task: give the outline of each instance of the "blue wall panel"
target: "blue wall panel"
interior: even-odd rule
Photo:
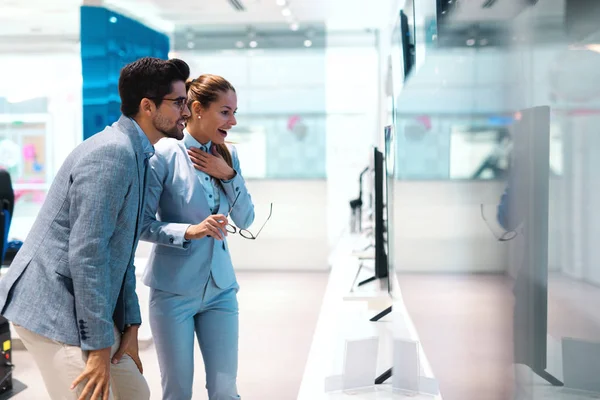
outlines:
[[[170,45],[168,36],[144,25],[137,21],[105,8],[101,7],[81,6],[81,53],[83,84],[83,136],[84,140],[116,121],[120,115],[120,100],[118,90],[118,81],[121,68],[128,63],[145,56],[167,59]]]

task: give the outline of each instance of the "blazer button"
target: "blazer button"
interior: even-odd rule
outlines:
[[[81,339],[83,340],[87,340],[88,337],[84,335],[81,335]]]
[[[174,239],[175,238],[171,237],[170,236],[169,241],[171,244],[174,243]]]
[[[236,187],[235,190],[237,192],[239,192],[239,187]]]
[[[83,324],[85,321],[81,319],[79,321],[80,324]]]

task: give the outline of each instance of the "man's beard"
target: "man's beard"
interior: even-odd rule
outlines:
[[[166,137],[170,138],[174,138],[180,141],[183,137],[183,133],[179,130],[178,125],[179,120],[175,124],[171,125],[170,121],[165,118],[159,113],[153,120],[153,124],[156,129]]]

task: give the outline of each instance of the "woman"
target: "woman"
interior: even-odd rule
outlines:
[[[194,332],[197,337],[204,360],[209,400],[239,399],[236,386],[238,355],[238,321],[237,284],[226,239],[229,214],[238,228],[247,229],[254,221],[254,207],[242,176],[235,148],[224,143],[228,130],[236,124],[237,97],[234,87],[223,78],[215,75],[203,75],[188,84],[188,101],[182,107],[189,107],[191,115],[187,122],[183,140],[165,139],[158,142],[155,147],[156,153],[150,162],[142,240],[155,243],[144,277],[144,283],[150,287],[150,324],[159,359],[164,400],[192,399],[194,359]]]

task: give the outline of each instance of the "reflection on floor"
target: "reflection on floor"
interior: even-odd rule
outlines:
[[[434,372],[439,381],[444,400],[456,400],[475,399],[479,400],[530,399],[599,399],[600,395],[549,387],[545,382],[518,367],[517,373],[519,385],[515,385],[514,370],[512,366],[512,315],[514,300],[511,283],[505,276],[496,275],[416,275],[399,275],[399,280],[405,304],[412,317]],[[569,337],[600,342],[600,288],[559,275],[551,275],[549,281],[549,298],[548,333],[555,338]],[[534,393],[524,383],[532,379],[535,384]]]
[[[242,272],[237,274],[241,289],[239,293],[240,315],[240,361],[238,387],[242,398],[253,400],[294,400],[297,396],[328,276],[328,273],[278,273]],[[41,382],[41,378],[29,354],[25,351],[14,351],[13,358],[16,366],[15,377],[30,387],[11,399],[17,400],[48,400]],[[145,376],[150,386],[153,400],[161,399],[160,376],[154,346],[142,351],[141,357],[144,364]],[[206,400],[204,372],[200,351],[196,350],[196,359],[193,400]]]
[[[600,395],[582,393],[576,394],[569,390],[552,388],[526,371],[518,370],[519,383],[533,378],[536,385],[535,396],[531,394],[527,385],[519,394],[515,393],[514,370],[511,366],[512,342],[512,312],[513,300],[510,282],[502,276],[482,275],[400,275],[399,280],[406,305],[416,326],[434,373],[440,384],[444,400],[474,400],[535,399],[572,400],[599,399]],[[241,326],[239,387],[244,399],[291,400],[296,399],[328,275],[327,273],[259,273],[243,272],[238,275],[242,289],[239,293]],[[549,333],[554,337],[573,337],[600,342],[600,288],[558,276],[551,276],[549,300]],[[27,352],[15,351],[13,356],[16,366],[15,377],[30,387],[12,399],[18,400],[47,400],[39,374]],[[142,353],[146,377],[151,387],[153,400],[161,398],[159,375],[154,347],[150,347]],[[200,352],[196,353],[194,399],[205,400],[203,369]]]

